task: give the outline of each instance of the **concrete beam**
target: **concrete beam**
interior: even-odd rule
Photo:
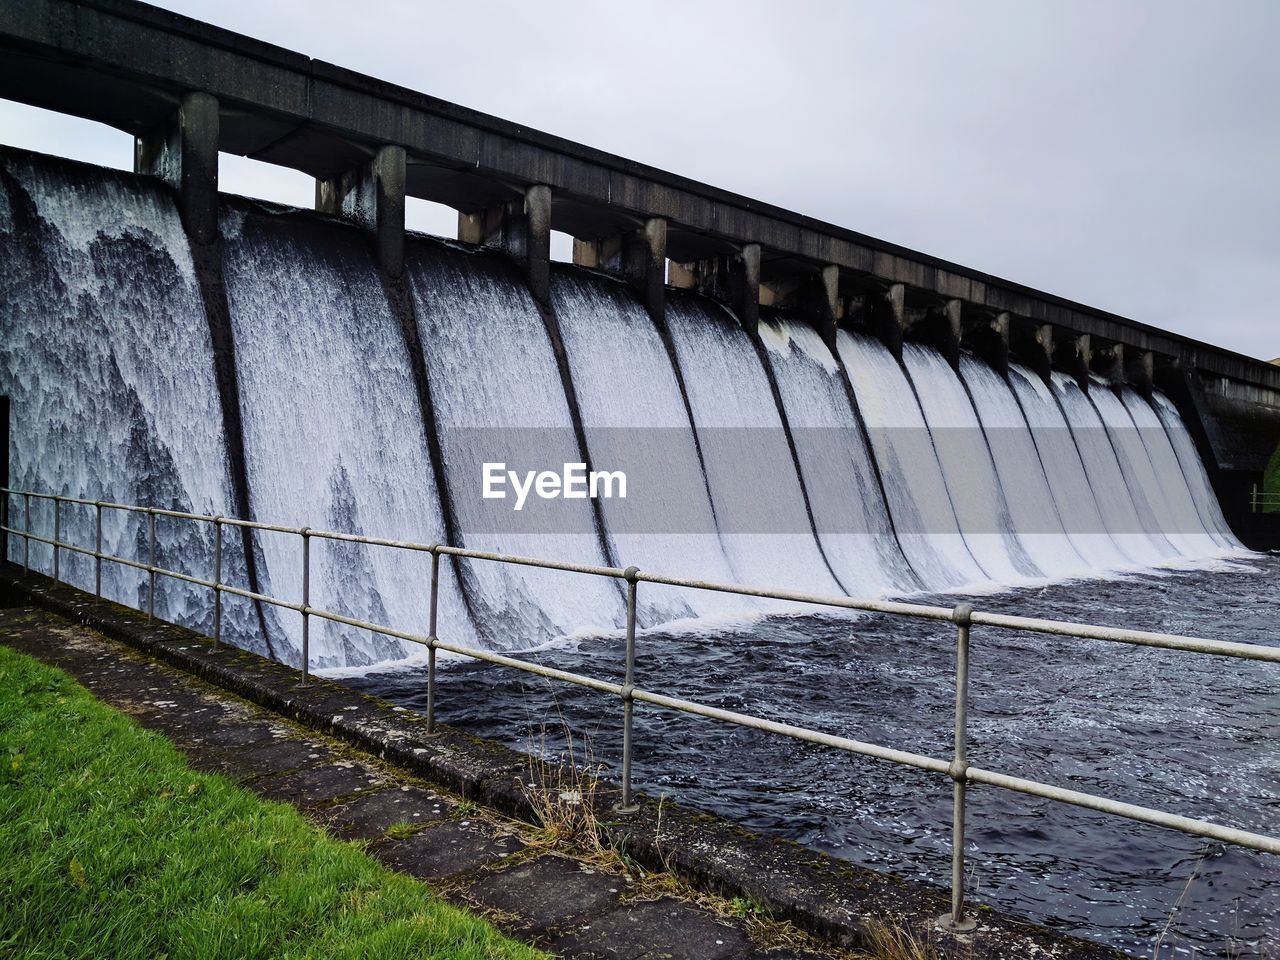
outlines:
[[[218,239],[218,158],[220,138],[220,113],[217,99],[205,93],[195,92],[184,95],[178,110],[158,126],[135,138],[134,172],[158,176],[176,190],[179,211],[190,241],[201,245],[213,243]]]
[[[316,207],[319,211],[344,218],[373,233],[380,264],[389,277],[398,278],[402,274],[404,257],[406,152],[402,146],[385,145],[367,162],[355,169],[336,177],[316,180]]]
[[[551,189],[543,183],[526,188],[523,198],[492,208],[471,213],[459,213],[458,238],[465,242],[485,245],[501,250],[514,259],[521,268],[531,292],[540,305],[550,305],[550,251]]]
[[[761,244],[766,260],[787,259],[819,269],[827,263],[886,285],[900,283],[929,298],[961,298],[970,308],[1002,312],[1168,357],[1185,357],[1197,370],[1275,391],[1280,389],[1280,368],[1059,297],[536,131],[130,0],[26,0],[0,21],[0,97],[99,121],[144,138],[160,127],[190,90],[201,90],[233,107],[221,117],[220,148],[328,179],[356,166],[382,143],[402,143],[410,153],[410,193],[468,211],[494,206],[512,190],[544,183],[579,210],[583,226],[574,233],[588,236],[587,219],[617,229],[618,218],[666,218],[672,259],[687,261],[746,244]],[[191,217],[197,235],[208,233]]]
[[[650,218],[640,227],[626,234],[588,240],[573,239],[573,263],[601,270],[621,277],[638,293],[651,316],[660,321],[665,317],[666,257],[667,222],[662,218]]]
[[[733,254],[678,264],[673,262],[667,277],[672,286],[698,291],[728,304],[746,330],[754,335],[758,330],[761,293],[760,269],[761,265],[761,248],[759,244],[746,244]]]

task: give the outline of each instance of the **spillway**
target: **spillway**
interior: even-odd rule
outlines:
[[[848,372],[884,485],[884,489],[902,549],[922,582],[935,591],[989,579],[969,547],[959,525],[936,452],[920,406],[902,368],[882,344],[864,335],[840,331],[837,342],[839,355]]]
[[[1029,561],[1050,578],[1057,579],[1084,575],[1090,567],[1066,530],[1030,426],[1030,418],[1025,414],[1010,384],[990,367],[967,354],[960,356],[960,373],[975,410],[984,437],[1009,523]]]
[[[836,360],[813,327],[778,318],[762,327],[762,335],[795,442],[799,471],[806,486],[823,550],[846,590],[861,596],[917,590],[921,585],[899,546],[863,429],[857,419],[846,383]]]
[[[557,269],[552,282],[553,301],[584,420],[591,463],[597,468],[625,471],[632,493],[631,498],[601,500],[606,527],[620,563],[683,577],[732,582],[739,579],[723,549],[694,431],[668,351],[651,317],[619,281],[572,268]],[[752,606],[747,599],[705,591],[648,587],[639,595],[641,622],[655,623],[691,615],[725,614]]]
[[[199,295],[190,249],[170,195],[151,181],[15,153],[0,154],[0,391],[12,397],[11,479],[16,488],[214,514],[233,512],[221,416],[214,379],[211,340]],[[157,563],[204,578],[212,572],[212,529],[161,518],[156,527]],[[207,633],[213,625],[208,590],[160,577],[156,587],[156,614]],[[144,517],[107,509],[103,514],[103,551],[145,559],[147,535]],[[103,566],[103,593],[135,608],[146,606],[146,578],[140,572],[109,562]],[[92,508],[69,505],[62,510],[62,539],[92,547],[95,533]],[[60,568],[64,580],[93,590],[92,560],[63,550]],[[243,608],[231,607],[225,629],[243,646],[264,649]],[[32,500],[32,526],[53,533],[52,504]],[[229,575],[243,581],[243,558],[228,537],[226,561]],[[38,569],[51,569],[51,548],[33,542],[30,557]],[[10,538],[10,557],[22,557],[22,540]]]
[[[411,245],[407,265],[449,488],[448,494],[465,547],[585,564],[608,565],[590,500],[530,501],[523,511],[515,511],[511,500],[482,499],[482,465],[500,462],[520,472],[582,461],[583,452],[576,443],[568,400],[544,317],[508,262],[494,254],[464,252],[444,244],[422,241]],[[623,621],[622,596],[616,581],[476,560],[462,562],[462,576],[470,580],[473,614],[488,644],[513,648],[579,630],[613,629]]]
[[[361,231],[330,218],[235,199],[223,202],[216,284],[229,316],[229,347],[200,290],[207,263],[192,253],[170,193],[153,181],[9,151],[0,155],[0,389],[13,399],[13,479],[19,487],[231,515],[242,496],[253,518],[498,552],[838,595],[903,595],[992,588],[1206,560],[1239,553],[1190,436],[1170,400],[1096,382],[1087,394],[1061,372],[1046,381],[1014,363],[1005,377],[965,352],[956,370],[933,348],[908,342],[901,361],[865,332],[839,329],[834,353],[811,326],[769,310],[757,335],[717,302],[670,289],[665,316],[651,316],[629,286],[605,274],[567,265],[553,268],[550,302],[538,303],[510,259],[490,250],[410,236],[403,282],[384,278]],[[501,650],[619,629],[626,616],[621,582],[471,559],[441,562],[440,636]],[[310,603],[355,618],[425,633],[429,557],[314,539]],[[628,475],[628,498],[529,500],[516,510],[513,486],[489,497],[489,466],[521,473],[579,463]],[[764,614],[782,608],[725,594],[647,587],[640,594],[641,625]],[[226,638],[296,663],[301,633],[296,614],[227,599]],[[406,644],[316,620],[310,640],[313,667],[362,667],[415,654]],[[301,597],[299,540],[256,532],[251,539],[258,588],[294,602]],[[157,561],[198,577],[212,572],[209,529],[160,520]],[[203,631],[212,627],[208,590],[160,577],[156,613]],[[145,517],[106,513],[104,548],[138,558],[146,548]],[[125,566],[105,565],[105,593],[144,607],[146,581]],[[223,537],[226,580],[249,587],[250,570],[236,534]],[[92,511],[65,508],[64,536],[92,543]],[[66,552],[59,572],[77,586],[92,587],[92,563]],[[33,526],[52,529],[50,506],[34,501]],[[49,548],[31,544],[36,569],[50,569]],[[227,395],[238,397],[234,427],[223,423]]]
[[[271,522],[428,543],[445,540],[439,495],[435,489],[422,417],[417,407],[405,342],[362,237],[350,227],[252,207],[229,210],[223,217],[224,277],[234,336],[249,487],[254,514]],[[311,605],[401,630],[425,632],[428,613],[421,586],[429,580],[429,558],[361,544],[312,540]],[[317,619],[311,629],[311,653],[316,666],[364,665],[401,658],[413,652],[402,641]],[[300,538],[260,531],[254,539],[265,562],[264,587],[297,601],[301,585]],[[439,611],[442,636],[470,638],[470,624],[455,580],[445,577]],[[302,643],[300,617],[284,614],[276,618],[287,648],[297,651]]]
[[[988,444],[969,396],[946,360],[938,352],[918,344],[905,345],[903,360],[919,402],[950,499],[967,546],[988,578],[1000,583],[1015,583],[1043,575],[1029,557],[1015,533]]]
[[[1017,364],[1011,364],[1008,381],[1029,430],[1049,486],[1056,513],[1074,549],[1092,571],[1119,570],[1133,565],[1135,560],[1109,531],[1085,466],[1081,449],[1051,388],[1035,373]]]
[[[676,296],[667,305],[667,319],[693,413],[721,537],[735,572],[748,584],[819,593],[843,592],[818,544],[793,455],[787,443],[779,412],[761,358],[736,320],[723,308],[697,298]]]

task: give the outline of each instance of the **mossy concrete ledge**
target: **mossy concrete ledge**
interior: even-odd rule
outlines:
[[[1098,960],[1123,956],[1111,948],[1063,935],[982,906],[974,911],[979,924],[974,932],[952,937],[936,921],[949,911],[949,894],[940,888],[865,869],[785,840],[758,836],[722,818],[638,796],[639,810],[623,818],[609,812],[618,799],[617,791],[605,786],[597,794],[607,839],[647,868],[671,870],[696,888],[725,897],[746,899],[766,909],[771,915],[845,947],[866,946],[869,931],[876,926],[899,927],[934,945],[941,954],[968,960],[1046,958]],[[529,785],[542,766],[523,753],[444,725],[428,735],[424,716],[320,678],[303,685],[295,669],[225,645],[215,650],[209,638],[169,623],[148,620],[144,614],[7,563],[0,566],[0,600],[41,606],[309,727],[349,743],[508,816],[536,823]]]

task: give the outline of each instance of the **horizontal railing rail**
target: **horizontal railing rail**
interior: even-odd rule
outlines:
[[[620,813],[635,810],[632,785],[633,713],[637,702],[799,740],[946,776],[953,781],[951,910],[940,922],[955,932],[974,927],[965,910],[964,851],[967,785],[982,784],[1268,853],[1280,855],[1280,838],[973,766],[966,758],[970,635],[974,626],[1087,639],[1280,665],[1280,647],[976,611],[968,604],[944,607],[889,600],[838,597],[670,576],[641,570],[580,564],[360,535],[0,487],[3,507],[0,530],[23,539],[23,567],[30,571],[30,544],[39,543],[52,547],[52,576],[59,580],[61,550],[94,558],[95,593],[101,597],[103,561],[142,571],[147,575],[147,615],[154,618],[156,578],[161,575],[213,591],[213,645],[222,642],[222,598],[225,594],[297,612],[301,617],[301,676],[306,683],[311,673],[309,639],[313,617],[428,647],[426,728],[428,733],[436,732],[437,650],[618,696],[623,707]],[[817,606],[952,623],[956,632],[954,733],[952,755],[944,759],[875,744],[638,688],[635,684],[637,591],[641,583],[717,592]],[[625,581],[627,600],[623,683],[616,683],[445,640],[437,636],[440,557],[444,556],[533,567]],[[395,629],[310,605],[310,545],[313,538],[428,553],[431,559],[427,634]],[[301,537],[301,601],[295,602],[233,586],[223,578],[223,526]],[[213,580],[157,566],[155,523],[161,517],[214,525]],[[146,563],[102,551],[102,512],[115,510],[146,517],[148,559]],[[94,508],[95,544],[93,549],[62,540],[62,505]],[[31,525],[31,500],[53,503],[53,536],[37,535]],[[23,528],[11,524],[12,498],[22,499]]]
[[[1280,492],[1265,491],[1255,483],[1251,490],[1250,501],[1252,513],[1280,511]]]

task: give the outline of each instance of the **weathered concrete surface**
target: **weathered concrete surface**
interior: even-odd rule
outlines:
[[[982,908],[976,933],[955,939],[943,935],[934,923],[950,907],[947,895],[939,889],[859,868],[786,841],[756,836],[729,822],[666,802],[662,807],[641,795],[639,812],[622,819],[608,820],[618,792],[606,786],[598,794],[607,839],[649,870],[669,869],[698,889],[727,898],[742,898],[763,906],[770,914],[840,945],[863,946],[871,923],[889,923],[917,932],[949,955],[974,960],[1017,957],[1108,958],[1120,956],[1106,947],[1065,937]],[[214,651],[209,639],[164,622],[147,622],[145,615],[8,564],[0,566],[0,595],[52,611],[326,735],[334,737],[459,796],[528,823],[537,822],[525,783],[536,773],[527,756],[448,727],[428,736],[422,716],[321,679],[302,686],[294,669],[226,646]],[[175,731],[185,723],[203,746],[198,763],[226,771],[227,752],[249,757],[242,771],[231,767],[232,775],[255,776],[308,769],[326,758],[310,756],[316,748],[268,741],[255,753],[240,750],[236,741],[247,734],[225,731],[226,722],[205,723],[193,694],[187,701],[167,693],[165,699],[181,705]],[[349,802],[333,797],[334,829],[358,835],[375,829],[386,809],[361,787]],[[56,663],[61,653],[50,649],[84,634],[64,630],[52,645],[46,631],[22,641],[24,647]],[[616,957],[636,954],[585,946],[577,932],[554,942],[567,956]],[[407,821],[447,819],[447,804],[429,796]],[[304,805],[318,801],[315,780],[297,778],[293,796]],[[705,938],[682,929],[680,942],[705,946]],[[658,952],[645,956],[706,957],[710,953]],[[110,691],[119,682],[111,676],[94,691]],[[485,854],[499,860],[511,852],[498,846]],[[0,620],[0,642],[15,644]],[[362,782],[343,772],[343,783],[354,788]],[[371,767],[367,791],[378,790]],[[93,680],[92,668],[78,675]]]

